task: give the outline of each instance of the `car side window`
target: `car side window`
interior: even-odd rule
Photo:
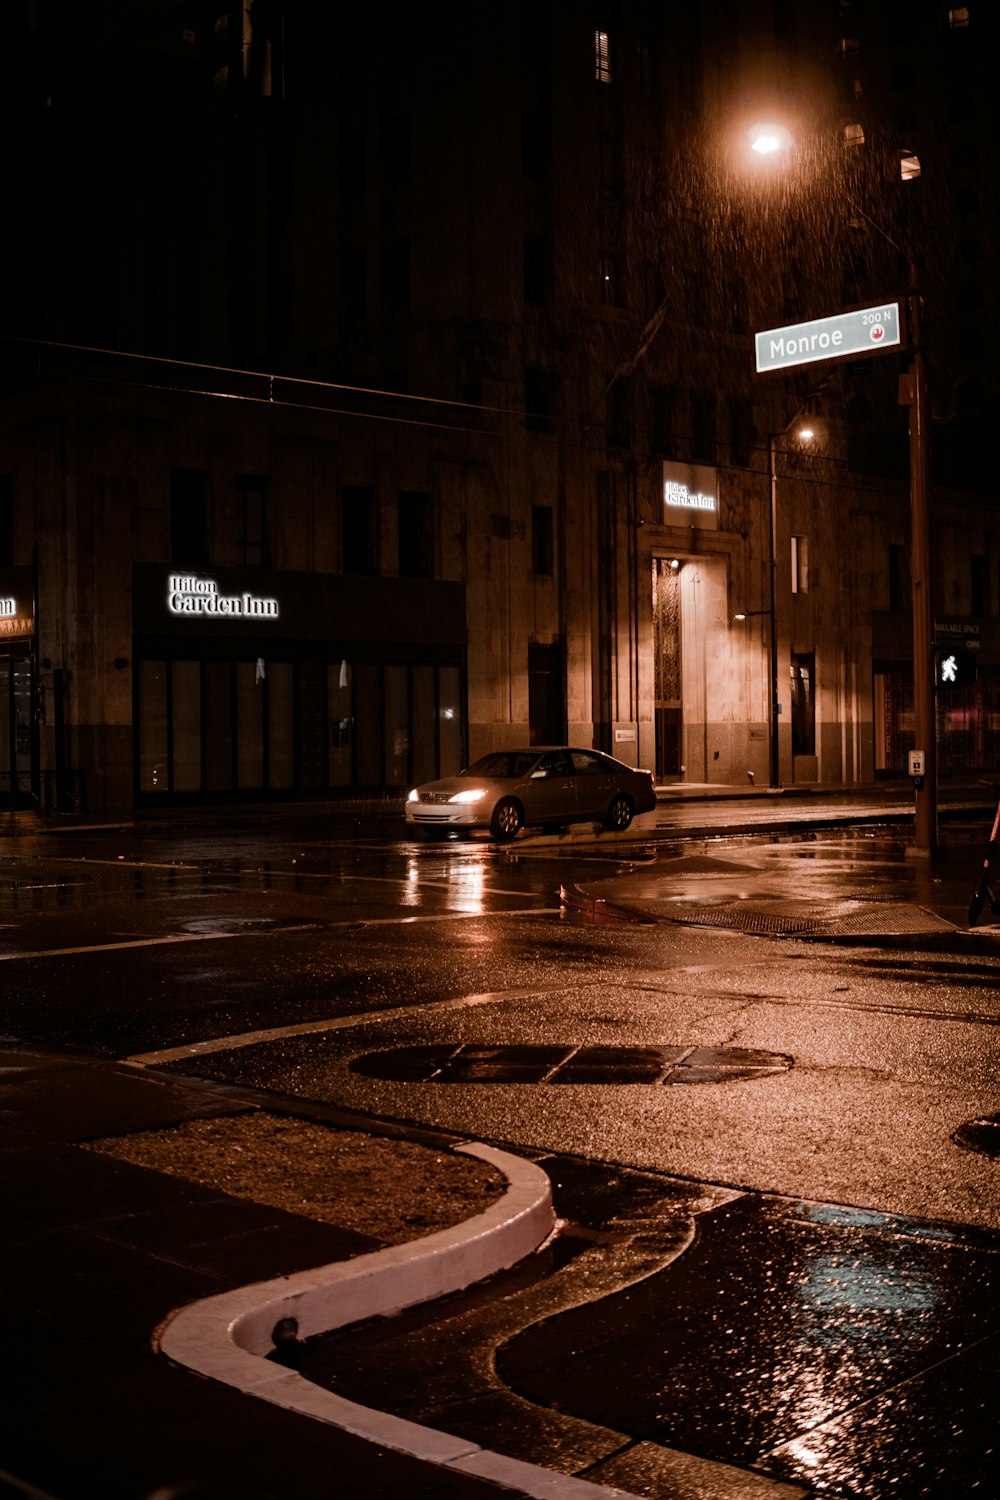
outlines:
[[[576,774],[596,774],[601,772],[604,768],[603,764],[597,756],[585,751],[573,751],[572,755],[573,769]]]
[[[573,767],[569,756],[561,752],[555,752],[544,757],[540,763],[539,769],[543,770],[550,776],[564,776],[573,774]]]

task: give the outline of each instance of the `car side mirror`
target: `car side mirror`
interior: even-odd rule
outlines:
[[[546,779],[550,773],[546,769],[542,768],[531,772],[529,779]]]

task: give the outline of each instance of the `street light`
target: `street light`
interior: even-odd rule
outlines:
[[[780,702],[778,675],[778,651],[776,600],[777,462],[778,442],[792,432],[817,395],[818,388],[802,404],[784,428],[769,435],[769,479],[770,483],[769,528],[769,616],[770,710],[769,727],[770,785],[774,788],[780,787],[780,755],[779,732]],[[798,428],[796,434],[801,442],[812,442],[816,429],[806,425]]]

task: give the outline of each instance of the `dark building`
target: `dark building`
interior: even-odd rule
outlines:
[[[0,373],[0,798],[109,807],[173,799],[276,798],[395,792],[494,747],[569,738],[654,767],[659,780],[855,782],[902,771],[913,742],[906,413],[897,403],[906,350],[757,376],[754,332],[902,299],[919,270],[934,408],[937,611],[942,629],[979,639],[976,685],[940,697],[943,769],[1000,761],[999,545],[989,438],[997,290],[987,275],[997,199],[983,162],[997,24],[992,7],[793,0],[496,4],[166,3],[162,0],[22,1],[8,21],[2,173],[9,228],[0,250],[6,304]],[[766,165],[748,151],[751,126],[783,125],[789,151]]]

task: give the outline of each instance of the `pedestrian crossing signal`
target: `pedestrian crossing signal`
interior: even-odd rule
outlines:
[[[974,652],[966,649],[940,650],[935,653],[935,687],[942,689],[955,689],[973,684],[976,680],[976,657]]]

